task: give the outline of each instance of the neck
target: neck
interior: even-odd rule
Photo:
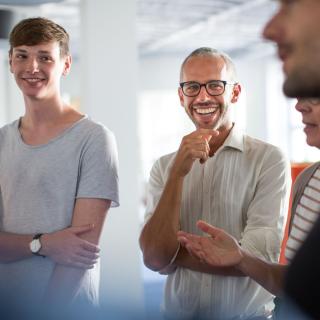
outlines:
[[[210,154],[214,154],[223,144],[227,138],[231,131],[234,125],[234,123],[230,123],[229,125],[220,127],[216,130],[220,133],[215,139],[211,139],[209,142],[210,150]]]
[[[36,126],[49,123],[54,123],[57,121],[69,111],[70,111],[71,107],[63,102],[61,98],[41,99],[42,100],[31,99],[27,97],[24,97],[25,103],[25,114],[22,118],[24,123],[30,126]]]

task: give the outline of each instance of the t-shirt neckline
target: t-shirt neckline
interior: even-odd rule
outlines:
[[[37,145],[31,145],[25,142],[23,139],[19,129],[19,125],[22,117],[16,120],[15,127],[16,132],[18,137],[19,142],[24,146],[28,148],[36,149],[37,148],[42,148],[47,146],[55,142],[63,137],[79,124],[83,122],[86,118],[87,120],[89,115],[85,114],[81,118],[65,129],[60,133],[56,136],[45,143]]]

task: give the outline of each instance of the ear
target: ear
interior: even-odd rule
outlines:
[[[9,64],[10,72],[13,73],[12,64],[12,52],[9,51]]]
[[[70,55],[68,55],[63,59],[65,59],[64,63],[63,74],[62,72],[63,76],[64,76],[68,75],[70,71],[72,62],[72,59]]]
[[[178,93],[180,101],[181,106],[184,107],[184,97],[181,87],[178,88]]]
[[[241,85],[237,83],[237,84],[234,85],[232,93],[231,103],[236,103],[238,100],[240,96],[241,90]]]

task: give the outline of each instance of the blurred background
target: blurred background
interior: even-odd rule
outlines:
[[[294,109],[295,100],[285,98],[282,92],[283,76],[281,66],[276,57],[275,47],[262,39],[261,32],[265,23],[277,8],[277,2],[268,0],[69,0],[64,1],[18,0],[0,0],[0,126],[12,121],[23,114],[23,100],[8,69],[8,33],[16,22],[27,17],[44,16],[60,24],[70,33],[73,62],[71,74],[62,80],[63,97],[74,106],[111,129],[116,134],[119,150],[121,207],[110,210],[101,245],[103,250],[101,284],[101,300],[104,308],[129,311],[141,315],[160,317],[159,311],[165,277],[144,268],[138,244],[138,237],[143,221],[146,185],[152,164],[159,156],[177,150],[182,136],[193,131],[193,127],[180,105],[177,93],[180,66],[184,58],[192,51],[201,46],[209,46],[227,52],[235,62],[243,91],[239,102],[234,108],[234,115],[237,122],[248,134],[281,147],[293,163],[311,162],[319,158],[318,150],[306,146],[304,133],[301,129],[300,116]]]

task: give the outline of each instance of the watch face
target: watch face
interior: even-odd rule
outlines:
[[[41,244],[39,240],[40,239],[35,239],[31,241],[30,244],[30,249],[32,253],[36,253],[39,252],[40,248],[41,250]]]

